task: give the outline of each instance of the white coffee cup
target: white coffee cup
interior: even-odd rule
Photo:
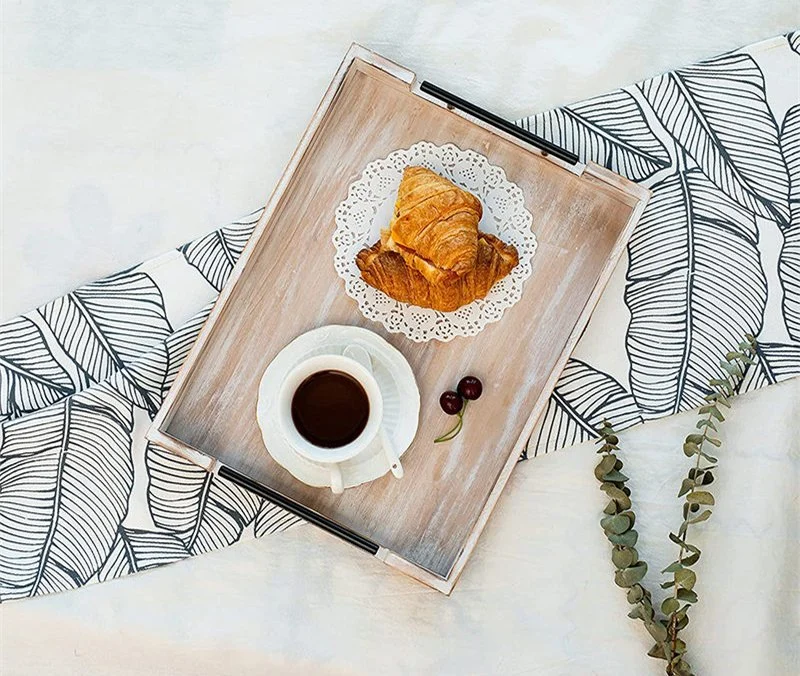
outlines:
[[[278,395],[278,420],[284,437],[295,452],[308,460],[327,467],[331,475],[331,490],[337,494],[343,492],[343,480],[339,464],[356,457],[365,451],[380,433],[383,440],[385,436],[381,429],[383,420],[383,398],[378,384],[370,369],[348,356],[332,354],[314,356],[304,360],[298,364],[289,372],[281,385]],[[301,383],[313,374],[329,370],[342,372],[355,379],[365,391],[369,405],[368,419],[362,432],[355,440],[343,446],[332,448],[324,448],[314,444],[300,434],[293,421],[291,409],[294,396]],[[397,477],[397,470],[392,462],[391,455],[387,455],[387,470],[391,469]]]

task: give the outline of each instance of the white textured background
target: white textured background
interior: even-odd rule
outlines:
[[[2,1],[2,196],[0,230],[0,317],[7,318],[92,279],[168,249],[264,203],[348,44],[354,39],[408,66],[423,76],[509,118],[580,99],[734,47],[798,27],[800,11],[797,0],[718,2],[640,0],[626,3],[554,0],[399,2],[383,0],[266,3],[213,0]],[[137,577],[62,595],[0,606],[0,674],[170,674],[331,673],[618,675],[659,674],[659,664],[644,656],[649,642],[638,625],[625,619],[627,604],[613,582],[608,550],[596,520],[603,503],[591,471],[595,459],[589,447],[579,447],[520,466],[452,598],[441,597],[308,526]],[[688,629],[698,674],[757,675],[800,674],[800,432],[800,379],[749,396],[736,406],[716,488],[719,508],[698,537],[705,554],[699,568],[701,602]],[[664,536],[681,515],[673,492],[686,468],[678,445],[693,417],[685,415],[646,425],[623,435],[637,499],[643,556],[659,568],[671,560]]]

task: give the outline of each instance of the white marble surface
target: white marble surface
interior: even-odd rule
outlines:
[[[274,3],[211,0],[2,2],[2,220],[0,224],[0,317],[10,317],[79,284],[165,250],[263,203],[350,40],[357,40],[409,66],[425,77],[511,118],[588,96],[800,25],[797,0],[764,2],[561,2],[554,0],[395,2],[380,0]],[[613,584],[607,548],[596,521],[602,502],[590,470],[595,458],[588,447],[579,447],[520,466],[452,598],[437,595],[308,527],[129,579],[76,592],[0,606],[0,674],[83,674],[374,673],[603,675],[659,673],[658,664],[644,656],[649,642],[637,625],[624,619],[625,598]],[[688,632],[697,646],[694,658],[699,674],[800,674],[800,601],[797,578],[800,567],[800,444],[797,433],[800,380],[750,395],[739,404],[730,428],[717,491],[720,507],[699,536],[707,555],[699,566],[702,600]],[[678,446],[691,415],[646,425],[625,435],[639,508],[643,553],[657,568],[669,561],[664,535],[680,514],[673,490],[686,467]]]

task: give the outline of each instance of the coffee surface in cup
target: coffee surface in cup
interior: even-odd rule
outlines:
[[[291,407],[292,420],[298,432],[311,443],[322,448],[336,448],[347,445],[357,439],[366,427],[370,410],[368,397],[362,385],[354,378],[348,374],[337,370],[323,370],[308,376],[298,387],[293,395]]]

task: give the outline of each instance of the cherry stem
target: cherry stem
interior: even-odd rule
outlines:
[[[434,443],[439,443],[451,440],[458,435],[463,427],[463,417],[467,406],[468,400],[464,400],[463,406],[460,412],[457,414],[458,420],[453,428],[434,440]]]

